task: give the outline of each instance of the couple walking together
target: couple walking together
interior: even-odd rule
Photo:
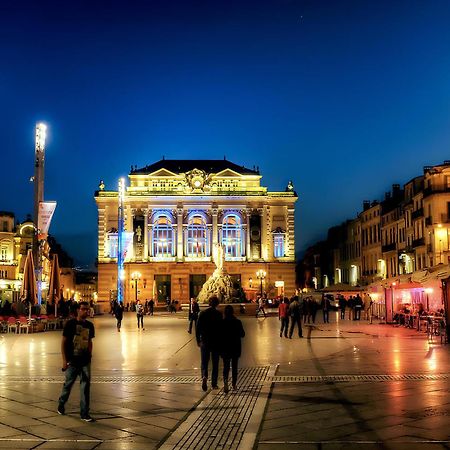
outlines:
[[[202,390],[207,391],[208,369],[209,361],[211,358],[212,366],[211,383],[213,389],[218,389],[218,381],[219,357],[222,356],[223,362],[224,393],[228,393],[229,389],[229,385],[228,381],[229,377],[230,365],[232,373],[232,387],[236,390],[237,383],[238,361],[241,354],[241,340],[245,335],[241,321],[234,316],[234,311],[232,305],[226,305],[224,311],[224,318],[222,318],[222,313],[216,309],[220,301],[214,296],[209,299],[209,308],[201,312],[198,319],[196,330],[196,339],[201,351]]]

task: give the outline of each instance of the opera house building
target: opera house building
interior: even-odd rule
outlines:
[[[215,269],[211,254],[218,243],[223,247],[224,266],[234,283],[242,288],[248,299],[254,299],[261,290],[270,298],[280,295],[293,295],[295,286],[294,207],[297,197],[291,182],[281,192],[270,192],[261,183],[261,176],[257,168],[249,169],[226,160],[163,160],[142,168],[133,167],[129,173],[123,200],[124,230],[127,237],[124,265],[124,301],[131,302],[138,298],[144,301],[152,298],[160,303],[172,298],[185,303],[197,295],[202,286]],[[118,217],[119,190],[107,190],[102,181],[95,195],[98,212],[98,302],[108,302],[117,295]]]

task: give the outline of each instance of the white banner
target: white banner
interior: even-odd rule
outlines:
[[[45,239],[47,236],[52,217],[54,213],[57,203],[54,201],[49,201],[45,202],[39,202],[38,229],[38,239]]]

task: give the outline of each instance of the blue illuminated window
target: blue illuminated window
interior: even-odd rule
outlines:
[[[171,220],[168,216],[162,215],[156,218],[153,225],[152,234],[152,256],[157,257],[171,257],[175,255],[175,236]]]
[[[242,224],[241,219],[238,215],[234,214],[228,214],[223,220],[222,224],[221,241],[224,250],[225,258],[232,258],[241,257],[245,255],[244,248],[244,236]]]
[[[107,236],[106,254],[105,256],[112,258],[117,258],[118,256],[118,234],[115,232],[109,232]]]
[[[274,257],[279,258],[284,257],[285,255],[285,234],[283,233],[274,233],[273,235],[273,239]]]
[[[200,214],[194,214],[189,218],[187,227],[185,231],[185,254],[189,257],[206,257],[210,256],[210,244],[209,231],[204,217]]]

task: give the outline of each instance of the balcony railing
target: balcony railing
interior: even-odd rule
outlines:
[[[423,207],[412,212],[411,217],[413,220],[418,218],[423,217]]]
[[[426,197],[435,194],[446,193],[450,192],[450,186],[442,184],[437,184],[424,188],[423,192],[423,196]]]
[[[382,246],[382,252],[385,253],[391,251],[395,251],[397,249],[397,245],[394,241],[394,243],[383,245]]]
[[[450,221],[450,216],[448,214],[444,213],[443,213],[440,215],[440,219],[441,223],[449,223]]]
[[[415,240],[413,240],[412,245],[415,248],[420,246],[425,245],[425,240],[423,237]]]

